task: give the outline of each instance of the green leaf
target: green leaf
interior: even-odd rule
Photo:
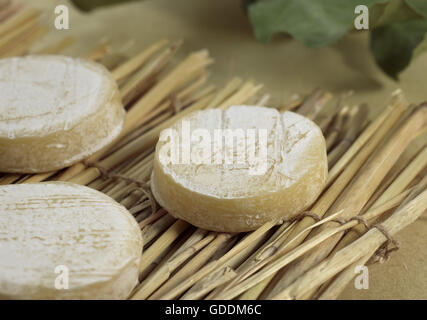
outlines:
[[[423,20],[419,19],[410,21],[393,23],[386,26],[373,30],[371,36],[371,48],[377,64],[390,76],[395,79],[398,79],[398,74],[408,66],[414,55],[418,55],[421,51],[427,48],[425,37],[427,33],[427,20]]]
[[[249,17],[254,27],[255,36],[262,41],[269,41],[276,32],[287,32],[306,45],[312,47],[317,47],[334,43],[344,36],[348,31],[352,29],[355,17],[354,9],[358,5],[365,5],[370,6],[376,3],[384,3],[389,0],[259,0],[249,6]]]
[[[405,0],[405,1],[407,4],[409,6],[415,11],[419,14],[423,16],[425,18],[427,18],[427,1],[425,0]]]
[[[90,11],[98,7],[117,4],[126,2],[139,1],[137,0],[71,0],[74,5],[81,10],[86,11]]]

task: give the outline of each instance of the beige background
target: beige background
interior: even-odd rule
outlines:
[[[390,80],[376,67],[369,51],[368,33],[359,32],[348,36],[333,47],[314,49],[310,49],[285,36],[277,37],[271,44],[261,44],[254,39],[250,25],[242,9],[240,0],[150,0],[105,8],[90,14],[82,14],[72,9],[70,22],[71,30],[52,32],[45,42],[70,34],[79,36],[79,44],[69,54],[86,51],[105,37],[109,38],[114,48],[131,54],[161,38],[167,37],[172,40],[183,39],[184,43],[176,58],[181,58],[191,51],[207,48],[216,61],[212,67],[211,82],[222,86],[230,77],[237,75],[246,78],[252,78],[265,85],[264,91],[271,94],[271,103],[276,104],[287,101],[293,93],[307,93],[315,87],[320,86],[337,94],[355,89],[356,94],[350,98],[353,103],[369,102],[371,116],[378,113],[386,103],[391,92],[400,86],[410,101],[419,103],[427,98],[426,86],[427,74],[427,54],[422,55],[402,73],[399,84]],[[370,266],[370,290],[355,290],[352,282],[342,295],[342,299],[427,299],[427,214],[422,218],[399,234],[398,238],[403,244],[401,250],[393,254],[391,260],[384,264]],[[52,24],[54,6],[67,1],[44,0],[35,2],[26,0],[31,6],[43,7],[45,14],[44,18]]]

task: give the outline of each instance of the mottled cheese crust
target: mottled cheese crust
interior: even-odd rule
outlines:
[[[210,162],[211,163],[166,163],[161,159],[162,149],[168,141],[161,141],[157,144],[152,177],[152,189],[157,201],[173,215],[204,229],[227,232],[239,232],[253,230],[268,221],[277,221],[281,219],[290,219],[310,206],[319,195],[327,179],[327,158],[324,138],[318,126],[308,119],[293,112],[285,112],[281,114],[275,109],[263,107],[247,106],[234,106],[225,110],[211,109],[192,113],[184,119],[192,131],[202,128],[212,133],[217,129],[266,129],[268,133],[267,156],[265,160],[265,171],[261,174],[251,174],[249,170],[254,169],[250,161],[243,165],[238,163],[231,164]],[[180,121],[171,127],[181,135],[184,130],[184,122]],[[237,155],[235,143],[234,150],[223,151]],[[196,145],[198,141],[191,141],[191,148]],[[215,156],[213,151],[211,157]]]
[[[109,197],[95,190],[71,183],[47,182],[47,183],[0,186],[0,299],[124,299],[128,297],[138,281],[138,269],[142,252],[142,241],[141,232],[133,216],[122,206]],[[68,289],[64,288],[66,284],[64,277],[68,275]]]
[[[117,86],[110,73],[101,65],[89,61],[62,56],[42,55],[0,59],[0,171],[7,172],[33,173],[57,170],[73,164],[85,158],[106,146],[119,135],[123,125],[125,113]]]

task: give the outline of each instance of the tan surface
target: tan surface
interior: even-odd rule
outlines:
[[[368,50],[369,44],[367,34],[359,33],[347,37],[334,47],[315,49],[309,49],[295,41],[285,37],[280,37],[270,44],[265,45],[255,41],[249,24],[240,6],[240,0],[160,0],[148,1],[103,9],[93,14],[81,16],[73,11],[70,22],[72,30],[66,31],[57,31],[60,35],[79,34],[80,51],[84,51],[101,39],[101,35],[108,35],[115,46],[128,45],[128,40],[135,39],[135,44],[127,51],[131,53],[163,37],[167,37],[173,40],[182,38],[185,42],[178,55],[182,57],[188,52],[207,47],[216,62],[212,68],[211,80],[215,83],[222,84],[232,76],[237,75],[254,78],[265,85],[264,91],[272,95],[271,103],[275,104],[288,99],[294,93],[306,93],[315,87],[320,86],[337,94],[352,89],[358,93],[350,99],[355,102],[368,102],[371,107],[371,114],[376,114],[385,104],[390,94],[398,85],[381,73],[375,65]],[[427,299],[427,214],[421,219],[400,233],[397,238],[403,243],[401,250],[393,254],[392,259],[384,265],[375,265],[370,268],[370,290],[355,290],[352,283],[340,297],[346,299]],[[414,61],[411,65],[401,76],[400,86],[410,101],[419,102],[427,97],[425,90],[427,55],[425,54]],[[38,6],[49,8],[45,18],[52,20],[53,5],[61,2],[53,0],[37,1]]]

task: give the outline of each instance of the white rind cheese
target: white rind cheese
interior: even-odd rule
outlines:
[[[9,172],[34,173],[57,170],[73,164],[96,152],[114,140],[121,132],[125,115],[117,85],[111,75],[102,65],[89,61],[62,56],[42,55],[0,59],[0,171]]]
[[[109,197],[95,190],[72,183],[48,182],[45,183],[0,186],[0,299],[124,299],[128,297],[138,281],[138,269],[142,252],[142,238],[140,229],[132,215],[122,206]]]
[[[290,219],[310,206],[319,195],[327,179],[327,160],[325,142],[321,130],[311,120],[292,112],[279,113],[276,109],[251,106],[234,106],[223,111],[216,109],[200,111],[191,114],[161,133],[156,149],[152,179],[153,193],[159,203],[173,215],[204,229],[226,232],[239,232],[253,230],[268,221],[278,221],[282,219]],[[213,138],[220,128],[224,134],[228,129],[248,134],[252,130],[257,130],[259,139],[255,141],[254,147],[259,157],[264,145],[265,157],[251,158],[249,139],[236,136],[233,145],[227,145],[224,139],[222,149],[215,145],[215,139],[211,138],[209,148],[212,152],[194,151],[201,145],[200,128]],[[179,161],[165,161],[165,155],[178,154],[169,145],[173,138],[165,138],[171,130],[176,133],[176,139],[179,143],[180,156]],[[227,162],[225,155],[233,155],[235,160],[241,154],[244,161]],[[184,162],[181,156],[189,149],[191,161]],[[266,143],[262,145],[261,134],[262,129],[266,134]],[[199,162],[192,161],[192,154],[200,155]],[[222,162],[216,162],[218,153],[222,158]],[[196,131],[199,135],[193,136]]]

